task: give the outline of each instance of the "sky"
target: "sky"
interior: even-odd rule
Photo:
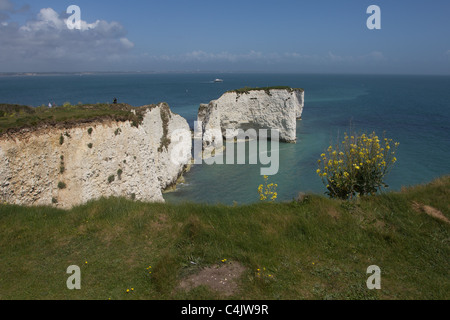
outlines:
[[[294,0],[221,0],[132,0],[128,1],[86,0],[0,0],[0,72],[81,72],[96,71],[217,72],[262,72],[392,74],[427,74],[450,75],[450,0],[316,0],[312,1]],[[70,4],[80,7],[80,29],[68,29],[67,20],[71,15],[66,12]],[[379,6],[381,29],[369,29],[366,24],[374,12],[366,13],[370,5]]]

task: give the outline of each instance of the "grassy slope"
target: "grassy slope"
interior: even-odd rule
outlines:
[[[450,299],[449,272],[450,268],[449,225],[413,209],[412,201],[433,206],[449,217],[450,177],[445,177],[425,186],[418,186],[399,193],[392,193],[363,199],[351,204],[310,195],[303,203],[258,204],[233,207],[218,205],[212,206],[196,204],[172,205],[138,203],[119,198],[103,199],[66,211],[43,207],[29,208],[6,205],[0,205],[0,299],[220,299],[220,294],[201,286],[189,292],[176,291],[177,285],[182,278],[204,266],[218,264],[223,259],[240,262],[247,268],[239,283],[240,290],[233,295],[233,299]],[[82,290],[69,291],[66,287],[67,267],[74,264],[81,267]],[[374,264],[381,268],[381,290],[366,289],[367,267]],[[255,277],[258,268],[267,270],[273,277]],[[135,292],[126,294],[126,289],[132,287]],[[152,274],[148,273],[147,266],[152,266]]]
[[[66,105],[58,107],[50,108],[43,106],[35,108],[21,105],[0,104],[0,135],[10,130],[16,130],[24,128],[35,128],[44,125],[53,125],[58,124],[71,125],[75,125],[79,122],[88,121],[92,121],[102,119],[112,119],[118,121],[124,121],[129,120],[135,122],[137,126],[142,119],[140,112],[146,109],[145,107],[135,108],[126,104],[104,104],[82,105]],[[136,114],[132,114],[131,110],[135,110]]]

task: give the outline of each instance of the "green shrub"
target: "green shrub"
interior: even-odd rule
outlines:
[[[111,183],[115,181],[115,175],[110,175],[108,178],[108,183]]]
[[[93,145],[94,144],[90,143],[86,146],[88,146],[88,148],[92,149]]]
[[[93,128],[89,128],[88,130],[88,134],[91,135],[93,131]]]
[[[66,188],[66,184],[63,182],[59,182],[58,184],[58,188],[61,189],[65,189]]]
[[[269,183],[268,179],[270,179],[265,174],[264,179],[264,184],[259,185],[258,189],[258,193],[261,201],[265,201],[267,200],[271,201],[275,201],[278,195],[276,191],[278,185],[273,183]]]
[[[392,139],[383,138],[381,141],[374,132],[367,136],[366,134],[358,135],[354,133],[349,136],[346,133],[344,139],[341,143],[337,143],[334,147],[330,145],[326,152],[322,154],[318,162],[319,167],[316,172],[321,178],[328,191],[326,192],[331,198],[349,199],[356,195],[362,195],[374,194],[383,188],[389,187],[384,180],[387,175],[396,161],[395,153],[399,143],[393,143]]]
[[[61,146],[64,142],[64,138],[63,134],[61,134],[59,139],[59,143]]]

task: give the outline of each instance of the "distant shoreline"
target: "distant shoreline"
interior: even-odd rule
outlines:
[[[255,71],[216,71],[212,70],[200,71],[190,71],[185,70],[181,71],[93,71],[71,72],[0,72],[0,77],[25,77],[48,76],[73,76],[80,75],[78,76],[91,75],[136,75],[140,74],[145,75],[161,75],[168,74],[166,75],[177,74],[209,74],[207,75],[216,74],[266,74],[271,75],[275,74],[284,75],[282,74],[291,75],[295,74],[302,75],[315,75],[346,76],[377,76],[384,77],[382,76],[415,77],[450,77],[450,75],[440,74],[395,74],[383,73],[377,74],[367,73],[312,73],[308,72],[304,73],[292,72],[277,72]]]

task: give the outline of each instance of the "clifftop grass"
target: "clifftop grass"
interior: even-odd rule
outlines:
[[[27,208],[9,205],[0,205],[0,299],[224,299],[450,299],[449,271],[450,267],[450,227],[448,223],[427,214],[427,207],[433,208],[449,219],[450,177],[444,177],[429,184],[409,188],[399,192],[367,197],[351,202],[328,199],[322,196],[308,195],[302,202],[274,203],[257,203],[252,205],[236,206],[192,204],[149,204],[118,198],[102,199],[65,211],[48,207]],[[187,279],[201,279],[200,275],[213,269],[240,265],[242,273],[236,280],[236,285],[228,290],[212,289],[205,281],[196,287],[179,287]],[[81,267],[81,290],[68,290],[65,283],[69,276],[66,271],[71,264]],[[381,268],[381,290],[370,290],[365,286],[369,275],[365,272],[371,264]]]
[[[136,108],[126,104],[94,104],[76,105],[64,104],[66,105],[50,108],[45,106],[35,107],[7,104],[0,104],[0,135],[8,132],[12,133],[26,128],[33,129],[43,126],[52,126],[61,125],[69,127],[82,123],[108,120],[121,121],[132,121],[134,126],[138,126],[142,120],[143,112],[149,108],[153,107],[156,105],[145,106]],[[135,110],[135,113],[130,111]]]
[[[250,87],[246,87],[238,89],[227,91],[230,92],[234,92],[240,94],[247,94],[251,92],[252,91],[265,91],[267,95],[268,93],[270,96],[270,90],[286,90],[290,92],[298,91],[302,92],[305,90],[301,88],[292,88],[288,86],[273,86],[269,87],[253,87],[255,88]]]

